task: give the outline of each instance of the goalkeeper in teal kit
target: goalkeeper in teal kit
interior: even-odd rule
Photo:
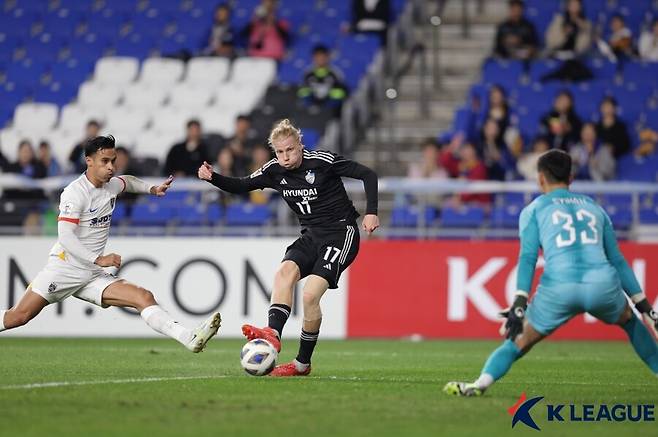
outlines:
[[[530,350],[533,346],[576,315],[587,312],[606,323],[619,325],[627,333],[633,348],[654,374],[658,375],[658,346],[647,328],[633,313],[625,296],[630,297],[638,310],[654,329],[658,329],[658,316],[649,303],[633,273],[618,247],[611,221],[603,209],[589,197],[569,191],[571,160],[569,154],[556,150],[551,150],[540,157],[538,164],[538,181],[543,194],[522,210],[519,221],[520,242],[521,246],[518,265],[517,290],[513,306],[502,314],[507,318],[505,328],[507,340],[489,356],[479,378],[471,383],[450,381],[443,390],[448,394],[464,396],[480,396],[490,386],[508,372],[514,362]],[[544,272],[531,303],[527,305],[539,249],[542,249],[545,260]]]

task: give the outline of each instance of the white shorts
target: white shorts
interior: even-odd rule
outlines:
[[[62,301],[70,296],[78,298],[104,308],[109,306],[102,304],[103,291],[111,284],[121,279],[101,269],[83,269],[72,266],[68,263],[56,257],[51,257],[44,269],[38,273],[31,285],[31,290],[44,298],[50,303],[54,303]]]

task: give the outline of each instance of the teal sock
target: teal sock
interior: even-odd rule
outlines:
[[[487,360],[482,371],[482,374],[488,374],[495,380],[502,378],[509,370],[514,362],[521,354],[520,350],[512,341],[508,339],[491,354]]]
[[[627,334],[634,349],[638,355],[648,366],[655,374],[658,374],[658,347],[647,328],[638,318],[633,315],[632,317],[623,327]]]

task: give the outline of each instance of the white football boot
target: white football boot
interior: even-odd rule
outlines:
[[[216,335],[221,324],[221,316],[219,312],[215,312],[207,319],[192,331],[192,336],[186,345],[186,348],[194,353],[198,353],[204,350],[207,343],[212,337]]]

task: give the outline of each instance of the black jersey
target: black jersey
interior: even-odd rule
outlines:
[[[273,159],[248,177],[240,178],[231,178],[214,173],[211,183],[221,189],[233,193],[241,193],[257,189],[270,188],[277,190],[298,218],[302,226],[307,227],[330,226],[342,221],[352,221],[359,216],[347,194],[341,179],[344,176],[363,180],[367,199],[366,214],[377,214],[377,176],[374,171],[356,162],[330,152],[304,150],[302,162],[298,168],[289,170],[279,165],[277,160]]]

